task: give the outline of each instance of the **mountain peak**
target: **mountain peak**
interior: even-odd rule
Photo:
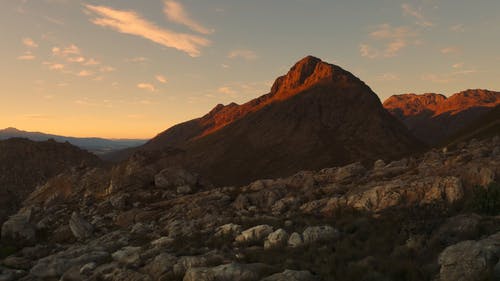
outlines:
[[[278,99],[284,99],[298,92],[322,82],[333,82],[331,81],[344,82],[358,80],[350,73],[335,65],[327,63],[316,57],[312,56],[306,56],[293,65],[286,75],[280,77],[276,80],[271,89],[271,95]]]

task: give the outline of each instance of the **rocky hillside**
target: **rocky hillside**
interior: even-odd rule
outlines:
[[[17,209],[22,201],[39,185],[45,183],[48,179],[73,167],[85,167],[94,166],[100,163],[96,156],[71,145],[67,143],[59,143],[54,141],[36,142],[25,139],[10,139],[0,141],[0,207],[0,223],[3,223],[7,216]]]
[[[495,216],[500,210],[500,185],[493,183],[500,177],[500,137],[462,143],[449,150],[432,150],[422,155],[390,162],[376,161],[373,167],[366,168],[358,163],[312,171],[302,171],[289,177],[255,181],[239,187],[208,186],[199,175],[178,168],[168,168],[139,154],[111,170],[101,169],[81,169],[53,178],[30,195],[19,212],[2,225],[1,245],[17,245],[1,260],[0,275],[1,280],[164,280],[203,281],[224,280],[243,281],[302,280],[394,280],[420,281],[424,280],[463,281],[498,280],[500,232],[500,220]]]
[[[166,149],[172,152],[165,154],[164,161],[195,171],[214,183],[221,185],[244,184],[256,179],[288,176],[303,169],[316,169],[358,161],[368,163],[380,158],[390,160],[420,150],[423,146],[408,133],[407,129],[384,109],[375,93],[364,83],[355,76],[339,67],[309,56],[296,63],[287,74],[277,79],[269,93],[242,105],[230,104],[226,106],[219,105],[203,117],[177,125],[160,134],[142,147],[142,151]]]
[[[452,135],[465,128],[473,122],[496,106],[500,104],[500,92],[476,89],[478,90],[468,90],[454,94],[448,98],[443,95],[430,93],[421,95],[411,94],[397,95],[389,97],[384,103],[384,107],[396,117],[404,123],[413,134],[421,140],[431,145],[441,144]]]
[[[470,140],[474,138],[478,139],[482,139],[494,136],[500,132],[500,104],[488,112],[472,122],[470,124],[448,138],[444,144],[451,146],[456,145],[464,141]]]

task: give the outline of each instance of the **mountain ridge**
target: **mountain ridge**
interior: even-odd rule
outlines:
[[[83,149],[87,150],[98,155],[102,155],[111,151],[124,149],[129,147],[138,146],[146,142],[146,140],[136,139],[110,139],[95,137],[73,137],[50,134],[39,132],[33,132],[21,130],[14,127],[8,127],[4,129],[0,129],[0,140],[5,140],[11,138],[26,138],[35,141],[46,141],[50,139],[53,139],[59,142],[68,142]]]
[[[397,118],[403,122],[413,134],[421,140],[431,145],[436,145],[452,135],[495,107],[500,104],[500,92],[486,90],[484,89],[469,89],[454,94],[449,97],[439,94],[429,93],[420,95],[414,94],[405,94],[392,96],[385,100],[383,104],[386,109]]]

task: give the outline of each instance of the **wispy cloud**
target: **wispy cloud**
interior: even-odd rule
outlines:
[[[228,86],[222,86],[224,87],[220,87],[216,90],[220,93],[225,95],[234,96],[236,93],[236,91],[230,87]]]
[[[65,65],[60,63],[52,62],[43,62],[44,65],[48,65],[49,69],[52,70],[61,70],[65,69]]]
[[[380,75],[376,78],[379,81],[387,81],[385,82],[392,81],[396,81],[400,80],[400,78],[397,74],[393,73],[384,73]]]
[[[430,27],[434,25],[434,23],[426,19],[421,10],[423,9],[417,9],[411,6],[410,4],[405,3],[401,5],[403,12],[405,15],[409,15],[415,18],[416,20],[416,24],[417,24],[424,27]]]
[[[360,44],[360,52],[361,56],[369,58],[375,58],[379,56],[379,51],[366,44]]]
[[[104,6],[85,5],[87,11],[99,15],[95,18],[91,19],[91,22],[99,26],[110,28],[121,33],[139,36],[166,47],[173,48],[184,52],[193,57],[198,57],[201,53],[201,48],[210,45],[210,41],[203,37],[191,34],[179,33],[160,27],[155,24],[144,19],[137,13],[133,11],[119,10]]]
[[[167,83],[167,78],[164,76],[159,74],[155,76],[155,79],[159,82],[165,84],[163,83]]]
[[[445,47],[440,50],[441,53],[446,55],[453,54],[458,54],[462,51],[457,47]]]
[[[480,72],[476,69],[460,69],[462,70],[458,70],[448,73],[438,73],[440,74],[432,73],[424,74],[421,76],[421,80],[434,83],[443,84],[451,83],[457,81],[462,76],[474,74]]]
[[[250,60],[254,60],[258,58],[257,54],[254,51],[246,49],[238,49],[230,52],[228,52],[230,53],[226,56],[231,59],[241,58],[250,61]]]
[[[90,71],[86,70],[82,70],[78,72],[77,75],[79,77],[85,77],[92,76],[94,73]]]
[[[18,60],[23,60],[25,61],[32,60],[36,59],[36,56],[31,53],[33,52],[29,51],[26,51],[24,54],[17,57]]]
[[[23,45],[27,46],[25,47],[33,48],[37,48],[39,46],[33,39],[29,38],[23,38],[22,43],[23,41]]]
[[[458,63],[456,63],[451,66],[454,68],[462,68],[464,65],[464,63],[462,62]]]
[[[156,89],[154,85],[149,83],[139,83],[138,85],[137,83],[137,88],[145,90],[152,92],[156,91]]]
[[[81,51],[79,47],[73,44],[70,45],[65,47],[53,47],[52,49],[52,53],[54,56],[58,56],[65,57],[71,55],[80,55],[81,53]]]
[[[149,59],[145,57],[136,57],[132,58],[129,58],[125,59],[125,62],[132,63],[144,63],[148,61],[149,61]]]
[[[418,35],[418,33],[410,28],[404,26],[394,27],[389,24],[382,24],[375,27],[373,31],[368,34],[372,41],[370,44],[364,43],[360,44],[359,48],[361,56],[369,58],[388,57],[392,57],[397,56],[402,49],[417,42],[415,39]],[[377,47],[373,46],[373,44],[380,45]]]
[[[457,25],[452,25],[450,28],[451,31],[459,33],[461,32],[465,32],[465,26],[462,24],[455,24]]]
[[[176,1],[170,0],[166,0],[164,3],[164,14],[166,15],[167,19],[175,23],[187,26],[187,27],[196,32],[207,35],[213,33],[213,31],[205,27],[199,23],[195,20],[191,18],[185,10],[184,6],[180,3]]]

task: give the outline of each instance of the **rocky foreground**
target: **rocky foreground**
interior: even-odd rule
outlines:
[[[500,218],[489,214],[496,206],[486,188],[493,190],[500,171],[500,137],[460,144],[452,150],[433,150],[420,156],[387,163],[379,159],[369,169],[358,163],[315,171],[304,171],[287,178],[262,180],[240,187],[213,187],[196,175],[177,168],[167,168],[151,156],[139,154],[111,170],[103,168],[83,168],[53,178],[33,192],[24,203],[24,207],[2,225],[0,280],[176,280],[193,281],[238,280],[242,281],[315,280],[438,280],[443,281],[500,280]],[[478,198],[478,191],[488,195]]]

